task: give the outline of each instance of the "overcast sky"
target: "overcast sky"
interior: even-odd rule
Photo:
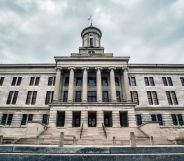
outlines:
[[[106,52],[113,52],[115,56],[130,56],[130,63],[184,63],[184,0],[99,0],[15,0],[0,0],[0,63],[54,63],[54,56],[69,56],[71,52],[78,52],[78,47],[81,46],[81,39],[80,34],[83,28],[89,26],[88,16],[92,15],[93,17],[94,26],[98,27],[102,32],[103,36],[101,42]]]

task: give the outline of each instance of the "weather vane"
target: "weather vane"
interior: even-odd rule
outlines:
[[[93,23],[92,19],[92,16],[90,14],[90,17],[88,19],[90,22],[91,27]]]

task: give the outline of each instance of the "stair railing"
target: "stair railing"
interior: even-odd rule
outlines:
[[[103,123],[102,122],[102,126],[104,133],[104,134],[107,139],[107,134],[106,129]]]
[[[81,124],[80,135],[80,139],[81,139],[83,131],[83,123]]]

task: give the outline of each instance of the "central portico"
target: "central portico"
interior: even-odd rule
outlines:
[[[54,57],[57,65],[56,70],[56,80],[54,96],[50,111],[50,127],[61,127],[65,128],[85,126],[86,127],[102,127],[103,125],[106,127],[135,127],[135,104],[131,100],[128,76],[128,65],[129,57],[114,57],[112,53],[104,53],[104,49],[101,45],[102,32],[97,28],[91,25],[83,30],[81,34],[82,40],[82,47],[79,48],[79,53],[72,53],[70,57]]]

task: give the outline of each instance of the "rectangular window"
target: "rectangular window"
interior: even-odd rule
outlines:
[[[31,76],[29,85],[32,86],[38,86],[40,81],[40,77],[32,77]]]
[[[43,114],[42,120],[42,124],[47,125],[48,125],[49,121],[49,115],[47,114]]]
[[[81,77],[77,77],[76,80],[76,86],[82,86],[82,78]]]
[[[154,105],[152,104],[157,105],[159,104],[157,95],[156,91],[147,91],[147,94],[149,105]]]
[[[118,77],[115,77],[115,82],[116,86],[120,86],[120,82]]]
[[[26,104],[29,104],[34,105],[36,102],[37,95],[37,91],[28,91],[27,95]]]
[[[102,77],[102,86],[108,86],[108,78],[106,77]]]
[[[10,91],[8,96],[6,104],[16,104],[17,99],[18,95],[18,91]]]
[[[75,96],[75,102],[81,102],[81,91],[76,91]]]
[[[65,77],[64,82],[64,86],[68,86],[69,84],[69,77]]]
[[[153,77],[144,77],[145,85],[148,86],[155,86],[154,79]]]
[[[33,121],[33,114],[23,114],[22,116],[21,125],[25,125],[29,122]]]
[[[20,86],[22,79],[22,77],[13,77],[13,79],[11,85],[14,86]]]
[[[12,122],[13,116],[13,114],[3,114],[1,122],[1,125],[9,125],[10,126]]]
[[[96,86],[96,78],[94,77],[89,77],[88,80],[88,86]]]
[[[151,114],[152,121],[155,122],[159,122],[159,125],[163,125],[163,121],[162,116],[161,114]]]
[[[53,102],[54,91],[47,91],[46,94],[45,103],[46,105]]]
[[[132,86],[136,86],[136,78],[134,77],[129,77],[129,85]]]
[[[171,77],[162,77],[163,82],[164,86],[173,86],[172,80]]]
[[[137,114],[136,117],[136,122],[137,126],[140,126],[142,123],[142,118],[141,114]]]
[[[180,80],[183,87],[184,85],[184,77],[180,77]]]
[[[103,96],[103,102],[109,102],[109,96],[108,91],[104,91],[102,92]]]
[[[38,86],[39,85],[40,77],[31,77],[30,80],[30,84],[28,85],[33,86]]]
[[[96,91],[88,91],[88,102],[96,102]]]
[[[175,91],[166,91],[166,94],[169,106],[170,105],[174,105],[172,104],[176,105],[178,104],[178,103]]]
[[[0,77],[0,86],[2,86],[4,81],[4,77]]]
[[[63,96],[63,102],[67,102],[68,98],[68,91],[64,91]]]
[[[59,127],[64,127],[65,121],[65,112],[63,112],[59,111],[58,113],[57,111],[57,121],[56,126]]]
[[[180,126],[184,125],[184,123],[183,118],[181,114],[171,114],[172,119],[173,123],[173,125],[180,125]]]
[[[48,86],[54,86],[55,84],[55,78],[57,77],[48,77]]]
[[[120,91],[116,91],[116,94],[117,102],[121,102],[121,98]]]
[[[138,92],[136,91],[131,91],[131,96],[132,102],[136,103],[138,106],[139,104]]]

